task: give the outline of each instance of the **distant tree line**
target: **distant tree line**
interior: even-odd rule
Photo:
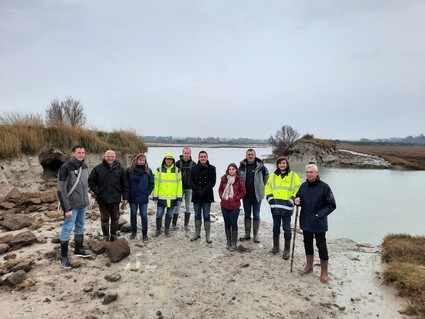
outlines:
[[[397,143],[416,144],[425,144],[425,138],[424,134],[421,134],[417,136],[408,136],[404,138],[396,138],[394,137],[390,138],[372,139],[374,140],[363,138],[359,141],[361,142],[382,142]]]
[[[204,138],[200,137],[184,137],[162,136],[144,136],[144,141],[148,143],[163,143],[196,144],[200,143],[205,144],[263,144],[267,145],[268,141],[264,139],[255,139],[239,137],[240,138],[208,137]]]

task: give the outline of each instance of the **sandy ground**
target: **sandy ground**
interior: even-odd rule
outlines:
[[[380,261],[379,247],[358,244],[346,238],[329,242],[330,259],[329,263],[330,281],[327,285],[319,282],[320,268],[316,260],[313,274],[302,276],[296,270],[302,267],[305,259],[301,234],[297,233],[294,264],[294,271],[290,273],[290,261],[283,261],[281,253],[274,255],[269,253],[272,243],[271,224],[263,222],[260,229],[261,243],[237,242],[247,250],[230,252],[226,249],[224,229],[218,204],[214,204],[212,211],[217,218],[212,227],[212,244],[206,244],[203,230],[199,241],[189,242],[193,229],[193,213],[191,223],[191,231],[187,232],[181,227],[170,236],[153,237],[155,215],[150,215],[149,241],[145,243],[141,239],[129,240],[129,233],[121,235],[129,241],[131,252],[130,256],[117,263],[111,263],[105,254],[94,256],[90,259],[81,259],[71,255],[71,261],[81,261],[81,267],[70,270],[62,269],[57,260],[46,259],[43,255],[58,246],[49,241],[60,232],[60,222],[45,225],[34,232],[39,239],[47,241],[14,251],[18,258],[33,257],[36,264],[27,276],[36,284],[21,290],[4,287],[0,288],[0,318],[161,318],[257,318],[407,318],[397,312],[406,305],[406,300],[395,296],[395,290],[381,283],[380,276],[383,266]],[[86,240],[89,241],[100,234],[100,221],[87,220]],[[102,304],[103,298],[99,298],[99,293],[118,293],[118,299],[110,304]],[[108,282],[104,276],[119,274],[121,279],[115,282]],[[149,210],[153,213],[155,207],[151,202]],[[128,210],[122,217],[129,220]],[[243,218],[240,214],[239,221],[243,225]],[[182,226],[182,217],[178,223]]]

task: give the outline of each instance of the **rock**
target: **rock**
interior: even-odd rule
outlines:
[[[106,254],[112,262],[117,262],[130,255],[130,248],[127,241],[123,238],[119,238],[117,241],[109,243],[106,248]]]
[[[14,235],[8,234],[7,235],[0,237],[0,244],[3,243],[9,243],[13,236]]]
[[[64,212],[63,214],[62,210],[58,211],[54,210],[56,211],[48,211],[43,213],[48,217],[52,219],[63,219],[64,217]]]
[[[127,220],[126,220],[122,218],[120,218],[118,222],[119,226],[117,227],[121,228],[123,225],[128,224]]]
[[[57,193],[56,189],[52,188],[42,193],[40,197],[41,202],[46,203],[52,203],[52,204],[57,202],[58,198],[57,197]]]
[[[0,244],[0,254],[3,254],[10,250],[11,250],[10,246],[4,243]]]
[[[24,272],[29,272],[32,268],[33,263],[34,265],[34,261],[32,260],[28,260],[30,261],[26,261],[18,263],[18,264],[11,268],[10,269],[11,272],[16,272],[22,270],[26,271]]]
[[[118,294],[116,293],[109,293],[111,294],[106,294],[103,300],[102,304],[105,305],[106,305],[113,302],[113,301],[117,300],[118,296]]]
[[[51,148],[41,151],[38,156],[38,160],[40,164],[44,169],[42,177],[46,180],[55,178],[58,170],[62,164],[66,162],[69,157],[57,148],[51,146]]]
[[[16,207],[16,204],[11,202],[6,201],[2,201],[1,203],[0,201],[0,208],[8,210],[12,209]]]
[[[16,254],[14,253],[8,253],[10,254],[6,254],[3,258],[5,260],[14,259],[16,258]]]
[[[91,249],[93,253],[98,254],[103,254],[105,252],[106,248],[106,247],[108,243],[103,241],[93,241],[92,243],[91,241],[90,249]]]
[[[4,216],[4,220],[2,222],[2,226],[10,230],[19,230],[25,227],[29,227],[33,222],[35,218],[33,216],[21,214],[17,214],[13,215],[8,215]]]
[[[118,274],[110,274],[112,275],[107,275],[103,278],[106,278],[104,279],[110,282],[115,282],[121,279],[121,276]]]
[[[13,202],[16,203],[21,199],[22,195],[22,194],[15,186],[5,197],[7,201]]]
[[[17,207],[11,209],[9,209],[5,212],[8,214],[18,214],[22,213],[21,209]]]
[[[37,241],[37,237],[30,231],[25,231],[27,232],[22,232],[14,236],[10,239],[9,244],[13,249],[17,249],[15,247],[17,246],[22,247],[20,246],[30,245]]]
[[[56,234],[51,240],[51,243],[58,244],[60,244],[60,234]]]
[[[131,225],[129,223],[125,223],[127,224],[122,225],[120,229],[121,232],[126,233],[132,232],[131,231]]]
[[[24,270],[20,270],[18,271],[13,273],[7,277],[4,281],[4,283],[11,287],[15,287],[20,284],[23,283],[26,278],[26,273]]]

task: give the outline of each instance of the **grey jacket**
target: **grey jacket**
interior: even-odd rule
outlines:
[[[88,167],[84,161],[78,161],[76,158],[72,157],[69,161],[65,163],[59,168],[58,175],[57,192],[60,203],[64,213],[72,210],[86,207],[89,205],[88,192]],[[68,193],[76,182],[80,166],[82,168],[81,177],[76,187],[69,197]]]
[[[255,159],[256,165],[254,176],[254,186],[256,199],[258,202],[262,200],[264,198],[265,194],[265,186],[267,182],[269,174],[268,170],[267,169],[264,164],[264,161],[256,157]],[[247,160],[246,158],[240,162],[239,169],[241,176],[245,181],[246,179],[246,170]]]

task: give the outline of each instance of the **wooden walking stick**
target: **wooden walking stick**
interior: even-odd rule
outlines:
[[[295,245],[296,231],[297,227],[298,211],[299,207],[297,205],[296,207],[296,214],[295,218],[294,231],[292,245],[291,263],[290,264],[290,272],[294,271],[293,270],[293,266],[294,256]]]

